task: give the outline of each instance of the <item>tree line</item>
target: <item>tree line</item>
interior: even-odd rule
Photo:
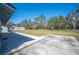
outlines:
[[[51,29],[49,30],[56,29],[60,29],[58,30],[62,29],[63,30],[72,29],[76,30],[74,29],[79,29],[79,7],[76,8],[76,9],[65,16],[62,16],[64,15],[50,17],[49,19],[47,18],[46,17],[46,16],[42,14],[36,17],[35,17],[33,21],[29,19],[25,19],[19,23],[18,24],[10,23],[6,24],[9,26],[13,25],[20,26],[24,26],[26,30],[27,29]]]

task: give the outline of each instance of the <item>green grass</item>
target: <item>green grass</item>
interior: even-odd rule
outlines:
[[[51,30],[43,29],[40,29],[36,30],[25,30],[27,31],[18,30],[15,32],[21,32],[22,33],[34,35],[39,36],[48,35],[46,34],[59,35],[64,35],[69,36],[73,36],[77,38],[79,38],[79,32],[75,32],[72,30]]]

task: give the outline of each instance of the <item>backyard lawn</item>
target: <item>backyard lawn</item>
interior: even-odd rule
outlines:
[[[15,32],[18,32],[28,34],[39,36],[48,35],[48,34],[57,35],[61,35],[72,36],[77,37],[75,38],[79,39],[79,32],[75,32],[72,30],[51,30],[43,29],[40,29],[36,30],[24,30],[26,31],[22,30],[18,30]]]

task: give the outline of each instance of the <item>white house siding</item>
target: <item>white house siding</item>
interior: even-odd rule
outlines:
[[[25,27],[18,27],[19,30],[25,30]]]
[[[12,27],[15,29],[13,30],[25,30],[25,27],[21,27],[16,26]]]
[[[1,26],[2,30],[1,32],[4,33],[8,32],[8,28],[4,26]]]

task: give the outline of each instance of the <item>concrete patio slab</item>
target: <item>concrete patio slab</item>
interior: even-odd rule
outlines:
[[[30,46],[23,49],[15,53],[15,54],[20,55],[72,55],[79,54],[79,42],[73,37],[71,37],[67,36],[69,37],[65,36],[48,36],[39,41],[35,43]]]
[[[12,54],[16,55],[14,54],[19,55],[59,55],[63,54],[61,55],[66,54],[68,55],[69,54],[73,55],[71,54],[79,54],[79,43],[75,38],[71,36],[67,36],[53,35],[50,34],[50,35],[41,36],[41,37],[36,36],[27,34],[19,33],[20,32],[15,32],[15,34],[18,34],[13,36],[13,34],[9,36],[11,37],[8,39],[16,39],[18,37],[20,40],[25,41],[18,46],[14,43],[16,42],[13,43],[13,41],[11,42],[17,46],[17,48],[13,48],[8,52],[4,54]],[[29,40],[29,38],[33,39],[34,40]],[[21,35],[19,37],[16,35]],[[8,46],[11,47],[11,46],[12,45]]]

